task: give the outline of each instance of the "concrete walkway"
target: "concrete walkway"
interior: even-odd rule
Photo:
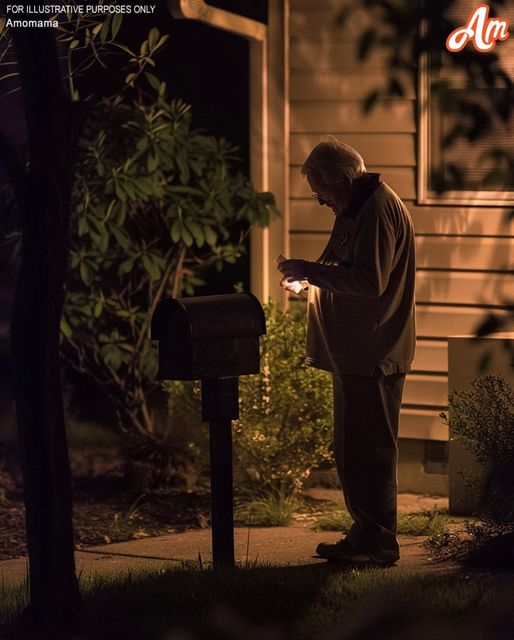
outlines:
[[[181,566],[185,562],[200,562],[207,564],[212,561],[210,528],[87,548],[76,552],[77,572],[83,576],[145,570],[156,570],[172,566]],[[335,542],[342,536],[339,532],[313,531],[311,522],[296,522],[289,527],[251,528],[235,528],[235,549],[236,561],[249,564],[313,564],[326,562],[313,556],[320,541]],[[422,546],[426,537],[400,536],[401,558],[395,568],[426,572],[447,572],[455,569],[454,565],[431,560]],[[26,576],[27,564],[26,557],[0,562],[0,580],[11,584],[23,582]],[[409,512],[445,505],[445,499],[415,496],[400,496],[399,511]],[[326,494],[319,495],[320,499],[328,499]]]
[[[172,566],[180,566],[186,561],[211,563],[211,529],[202,529],[187,532],[93,547],[76,552],[77,572],[85,576],[143,570],[156,570]],[[308,525],[296,523],[288,527],[254,528],[235,528],[235,549],[236,561],[251,564],[316,564],[324,561],[313,556],[317,544],[322,541],[335,542],[342,536],[336,532],[315,532]],[[423,547],[424,537],[400,536],[401,558],[397,565],[398,568],[426,572],[448,571],[454,569],[452,565],[431,560]],[[26,557],[0,562],[0,580],[9,583],[19,583],[24,581],[27,568]]]

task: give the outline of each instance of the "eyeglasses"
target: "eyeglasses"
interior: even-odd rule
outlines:
[[[317,201],[321,203],[321,204],[326,203],[331,201],[329,197],[324,194],[320,193],[317,193],[313,192],[310,196],[312,199]]]

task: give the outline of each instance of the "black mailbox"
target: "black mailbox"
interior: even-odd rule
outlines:
[[[159,377],[165,380],[202,380],[202,420],[209,423],[210,444],[213,559],[215,565],[234,564],[232,457],[231,422],[239,417],[238,389],[238,375],[260,373],[259,336],[266,333],[264,312],[258,299],[251,294],[229,294],[178,299],[166,299],[159,303],[152,317],[151,338],[159,341]]]
[[[166,299],[160,302],[153,314],[151,328],[151,338],[159,341],[159,377],[163,379],[186,380],[211,379],[259,373],[259,336],[265,334],[266,330],[264,314],[259,301],[254,295],[245,293],[197,297],[178,299]]]

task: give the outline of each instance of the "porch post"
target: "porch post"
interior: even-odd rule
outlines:
[[[279,254],[289,256],[289,134],[288,62],[288,14],[289,0],[269,0],[267,40],[261,41],[252,41],[250,45],[250,169],[252,182],[257,189],[274,193],[281,217],[274,219],[268,229],[253,229],[251,237],[251,290],[263,302],[267,302],[270,297],[282,305],[286,305],[286,297],[279,284],[280,278],[274,262]]]

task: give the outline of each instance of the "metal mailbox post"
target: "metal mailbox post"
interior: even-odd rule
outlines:
[[[261,304],[253,294],[229,294],[209,296],[161,300],[152,316],[151,329],[151,338],[159,342],[159,378],[174,380],[202,380],[202,420],[209,423],[211,478],[211,510],[213,561],[215,565],[234,564],[232,448],[231,421],[239,418],[238,375],[260,373],[259,336],[266,333],[264,313]]]

